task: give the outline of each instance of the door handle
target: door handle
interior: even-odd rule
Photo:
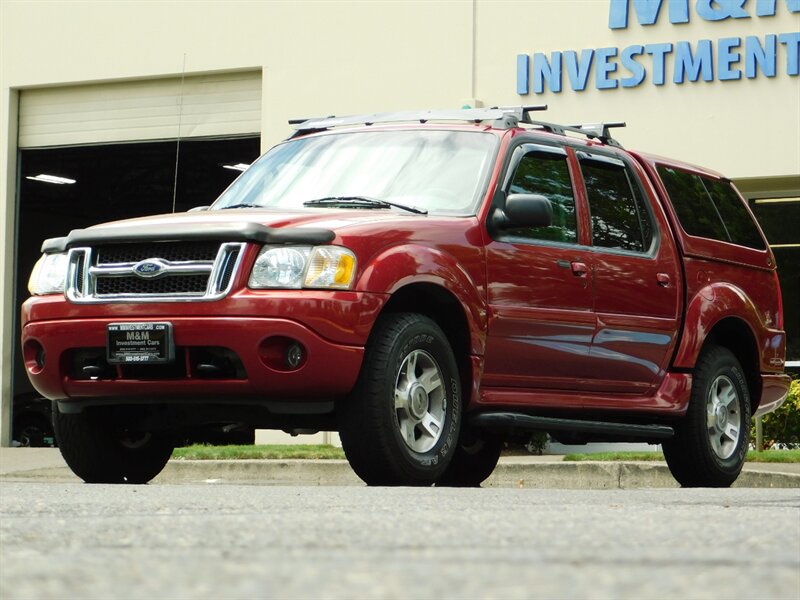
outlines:
[[[588,272],[588,268],[586,264],[581,262],[571,262],[570,266],[572,271],[574,275],[582,278],[586,277]]]
[[[665,273],[657,273],[657,281],[660,286],[664,287],[668,287],[671,283],[671,279],[669,275]]]

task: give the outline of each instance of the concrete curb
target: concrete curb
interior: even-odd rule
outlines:
[[[639,462],[500,462],[490,478],[484,483],[483,487],[555,488],[568,489],[679,488],[665,463]],[[170,483],[208,481],[231,481],[267,483],[273,485],[364,485],[344,460],[239,460],[234,461],[171,461],[154,483]],[[779,488],[800,488],[800,474],[743,470],[734,487]]]
[[[641,462],[538,462],[501,461],[492,475],[482,486],[500,488],[613,489],[678,488],[665,463]],[[342,486],[358,486],[363,485],[344,460],[239,460],[219,461],[171,460],[153,484],[201,483],[243,483],[267,485]],[[760,470],[756,467],[747,466],[735,483],[735,487],[768,488],[800,488],[800,473]],[[1,480],[19,480],[80,481],[66,466],[8,472],[0,476]]]
[[[294,460],[239,460],[217,461],[193,460],[171,460],[166,468],[152,483],[225,482],[248,482],[272,485],[348,486],[353,485],[364,485],[345,460]]]
[[[641,462],[586,462],[558,462],[535,464],[500,464],[490,478],[484,483],[484,487],[510,487],[584,489],[679,488],[665,463]],[[743,470],[733,487],[756,488],[800,488],[800,474],[749,470]]]

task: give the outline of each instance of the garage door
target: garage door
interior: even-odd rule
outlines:
[[[19,148],[26,148],[198,137],[229,136],[259,133],[261,128],[261,71],[193,76],[158,79],[23,90],[20,96],[19,127]]]

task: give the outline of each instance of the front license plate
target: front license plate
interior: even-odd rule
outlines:
[[[172,330],[172,324],[167,322],[148,322],[144,323],[112,323],[107,326],[107,362],[114,364],[149,364],[168,363],[174,361],[175,351]]]

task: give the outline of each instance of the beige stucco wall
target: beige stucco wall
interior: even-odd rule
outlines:
[[[671,82],[672,70],[667,68],[667,83],[659,88],[647,82],[633,89],[593,90],[591,83],[584,92],[565,91],[521,97],[531,104],[546,103],[551,107],[541,118],[562,122],[626,121],[628,128],[615,132],[625,146],[706,166],[732,177],[769,177],[800,173],[800,78],[785,75],[785,47],[778,47],[778,76],[770,79],[764,78],[677,84]],[[694,46],[698,40],[765,35],[800,31],[800,13],[790,14],[783,0],[778,0],[776,16],[709,22],[697,17],[691,0],[690,23],[671,25],[667,16],[667,0],[657,25],[641,26],[632,14],[626,30],[609,29],[609,0],[563,0],[532,2],[478,2],[478,46],[477,95],[493,103],[517,103],[513,62],[515,54],[613,47],[687,40]],[[514,19],[503,19],[504,33],[499,36],[497,17],[491,27],[491,15],[514,15]],[[750,0],[744,6],[754,15],[756,0]]]
[[[777,78],[656,86],[647,83],[632,89],[569,91],[523,96],[516,94],[516,58],[518,54],[705,39],[799,31],[800,14],[789,14],[784,0],[778,0],[776,17],[707,22],[692,14],[689,24],[671,25],[664,14],[658,24],[642,28],[633,16],[627,30],[608,29],[609,0],[446,1],[300,2],[149,2],[112,0],[107,2],[3,0],[0,6],[0,214],[4,219],[0,234],[4,257],[0,294],[3,415],[7,416],[11,338],[11,255],[14,246],[13,229],[16,90],[31,87],[179,75],[185,60],[187,74],[246,69],[263,69],[262,135],[265,148],[286,136],[288,117],[422,108],[454,108],[473,98],[486,105],[549,103],[551,108],[543,118],[559,122],[627,121],[629,127],[617,134],[624,145],[703,164],[737,178],[788,177],[800,174],[800,79],[785,75],[785,47],[779,47]],[[6,442],[8,419],[0,417],[1,424]]]

